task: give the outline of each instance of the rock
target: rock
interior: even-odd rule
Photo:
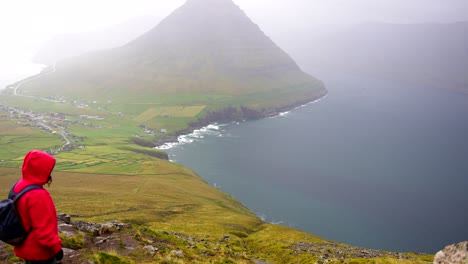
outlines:
[[[179,250],[173,250],[172,249],[171,254],[176,256],[177,257],[182,258],[184,256],[183,251]]]
[[[146,245],[148,246],[143,247],[143,250],[148,251],[152,256],[156,254],[156,251],[158,251],[158,248],[155,247],[150,245]]]
[[[57,215],[59,221],[61,221],[65,223],[66,224],[71,224],[71,216],[67,214],[61,213]]]
[[[2,261],[7,261],[9,258],[13,256],[13,252],[12,251],[8,249],[8,245],[7,244],[0,241],[0,263],[4,262]]]
[[[442,250],[438,252],[437,253],[434,258],[434,264],[468,264],[468,241],[465,241],[460,243],[447,246]]]
[[[263,261],[261,260],[255,259],[251,259],[251,261],[257,264],[271,264],[273,263]]]
[[[442,251],[438,251],[440,252],[437,252],[434,259],[434,263],[442,263],[442,260],[446,258],[445,253]]]
[[[76,251],[72,249],[64,248],[63,249],[64,255],[71,255],[75,253]]]
[[[121,223],[117,221],[112,221],[105,224],[100,224],[87,222],[79,221],[73,221],[72,224],[79,230],[84,232],[88,232],[96,236],[113,233],[115,231],[119,231],[123,229],[123,228],[127,228],[131,226],[131,225]]]
[[[229,241],[230,237],[230,236],[227,235],[223,237],[220,241],[221,242],[225,242]]]
[[[73,221],[73,225],[79,230],[81,231],[90,233],[94,235],[94,236],[98,236],[100,233],[100,225],[95,223],[90,223],[82,221]]]
[[[128,224],[120,223],[118,220],[114,220],[102,225],[101,230],[107,230],[112,232],[117,230],[118,231],[122,230],[122,229],[131,227],[132,226]]]
[[[381,258],[391,258],[406,259],[410,259],[411,257],[405,254],[400,253],[369,249],[362,248],[349,246],[343,246],[339,244],[330,242],[313,243],[313,242],[308,243],[301,241],[289,247],[296,253],[302,253],[306,252],[320,258],[319,263],[324,263],[324,260],[328,259],[331,262],[337,262],[338,259],[355,258],[359,258],[368,259],[380,257]]]
[[[94,244],[99,245],[97,244],[101,244],[106,242],[111,238],[107,237],[95,237],[94,240],[95,240]]]
[[[81,261],[82,254],[78,251],[71,249],[67,248],[63,248],[64,256],[61,262],[62,263],[81,263],[86,264]]]
[[[78,230],[72,225],[64,223],[60,224],[59,223],[58,229],[59,227],[59,232],[69,237],[73,236],[73,235],[77,234]]]

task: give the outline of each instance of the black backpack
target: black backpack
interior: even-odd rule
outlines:
[[[16,184],[11,188],[8,198],[0,202],[0,240],[1,240],[11,245],[20,245],[24,241],[27,236],[29,232],[24,229],[21,219],[16,209],[15,202],[19,200],[22,195],[31,190],[36,189],[40,189],[41,187],[37,185],[32,185],[28,186],[19,193],[17,195],[13,190]]]

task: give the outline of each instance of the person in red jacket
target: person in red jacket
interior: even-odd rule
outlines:
[[[14,251],[17,257],[24,259],[26,263],[43,264],[55,263],[63,258],[63,253],[61,241],[58,235],[58,223],[56,210],[52,199],[48,191],[42,187],[47,183],[50,184],[52,180],[51,174],[56,162],[55,158],[44,152],[36,150],[32,150],[25,156],[22,168],[22,179],[18,181],[14,188],[14,192],[18,193],[26,187],[33,184],[41,186],[41,189],[34,189],[28,192],[21,197],[16,204],[20,216],[25,229],[30,231],[25,241],[20,245],[14,247]]]

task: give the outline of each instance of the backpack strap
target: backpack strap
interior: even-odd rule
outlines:
[[[19,181],[17,181],[12,187],[9,193],[9,194],[8,198],[14,201],[12,202],[15,203],[16,203],[17,199],[18,201],[20,197],[29,191],[30,191],[34,189],[41,189],[43,188],[37,185],[30,185],[26,187],[21,191],[19,193],[15,193],[14,190],[14,188]]]
[[[11,188],[9,193],[8,198],[9,199],[13,200],[16,195],[16,192],[15,194],[14,189],[16,185],[19,181],[18,179],[17,183],[16,181]]]

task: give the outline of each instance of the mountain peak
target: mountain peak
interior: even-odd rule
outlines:
[[[240,103],[235,96],[257,93],[259,97],[265,96],[270,99],[259,99],[265,105],[278,107],[291,106],[299,101],[303,103],[317,98],[326,93],[321,82],[303,72],[289,55],[282,50],[268,37],[261,30],[232,0],[188,0],[185,4],[177,9],[147,33],[119,48],[98,52],[59,63],[56,71],[49,79],[67,80],[67,89],[78,88],[67,93],[75,93],[88,90],[93,92],[100,91],[108,96],[118,90],[125,92],[129,90],[146,92],[150,94],[163,94],[198,93],[223,94],[233,98],[231,103],[223,100],[223,104],[260,106],[254,97],[245,99]],[[41,86],[48,87],[48,92],[63,93],[62,87],[49,83]],[[270,105],[266,101],[275,101]]]
[[[185,4],[186,5],[202,5],[205,7],[209,6],[213,7],[226,6],[238,6],[231,0],[187,0]]]
[[[156,27],[145,35],[129,44],[126,49],[133,50],[132,54],[141,54],[138,56],[158,57],[157,63],[162,63],[166,66],[177,62],[177,58],[190,63],[183,63],[188,68],[183,71],[191,74],[201,68],[195,66],[191,63],[199,64],[199,60],[204,60],[219,73],[240,77],[258,73],[260,67],[264,73],[267,69],[275,71],[279,68],[283,70],[300,70],[293,60],[264,34],[258,26],[250,20],[244,12],[231,0],[188,0],[185,4],[171,14]]]
[[[177,9],[165,19],[147,35],[167,33],[164,40],[159,39],[158,41],[164,41],[174,36],[183,34],[192,41],[206,38],[219,39],[220,35],[225,36],[231,34],[235,34],[243,31],[246,25],[253,27],[255,31],[260,30],[232,0],[188,0],[185,4]],[[242,25],[244,28],[240,28]]]
[[[227,4],[235,5],[235,3],[231,0],[187,0],[185,4],[208,4],[212,5]]]

